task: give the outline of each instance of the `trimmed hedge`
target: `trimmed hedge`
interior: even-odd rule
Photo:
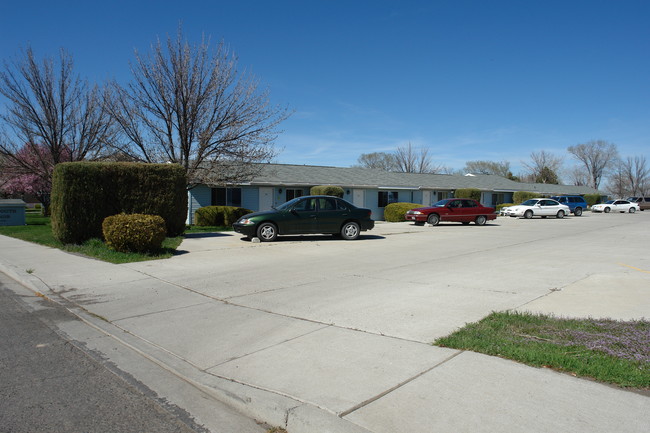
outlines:
[[[251,210],[239,207],[227,206],[206,206],[198,209],[195,213],[195,224],[198,226],[230,226],[243,216],[253,212]]]
[[[479,189],[473,188],[462,188],[464,189],[459,189],[455,190],[454,194],[454,198],[466,198],[473,199],[480,203],[481,199],[481,192]]]
[[[416,208],[424,207],[424,205],[420,204],[400,202],[388,204],[384,209],[384,220],[388,222],[400,222],[405,221],[405,215],[407,211]]]
[[[162,248],[162,244],[166,237],[166,227],[164,219],[158,215],[128,214],[123,213],[105,218],[102,224],[102,231],[108,247],[120,252],[154,252]]]
[[[513,195],[513,200],[514,204],[520,204],[529,199],[538,197],[541,195],[538,193],[531,192],[525,191],[516,191]]]
[[[590,207],[601,202],[603,197],[599,194],[586,194],[585,193],[584,198],[587,203],[588,207]]]
[[[310,191],[310,195],[320,195],[335,196],[341,198],[344,196],[344,192],[343,188],[339,186],[327,185],[322,185],[320,186],[315,186],[311,187]]]
[[[498,214],[500,212],[502,208],[511,206],[515,205],[512,203],[501,203],[496,206],[495,210]]]
[[[106,217],[122,213],[135,214],[160,215],[165,222],[168,237],[178,236],[184,232],[187,213],[187,181],[185,170],[178,164],[110,163],[86,162],[59,163],[54,169],[53,176],[51,210],[53,237],[64,243],[82,243],[89,239],[102,237],[102,223]]]

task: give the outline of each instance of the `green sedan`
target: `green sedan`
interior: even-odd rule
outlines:
[[[374,226],[374,222],[371,218],[371,210],[357,207],[350,203],[337,197],[329,196],[302,196],[289,201],[271,210],[257,212],[245,215],[232,225],[234,230],[249,238],[257,237],[262,241],[267,242],[274,241],[278,235],[305,234],[339,234],[343,239],[350,240],[358,239],[361,231],[371,230]]]

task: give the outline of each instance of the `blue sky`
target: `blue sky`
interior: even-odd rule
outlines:
[[[597,138],[616,143],[622,156],[642,155],[650,159],[650,0],[529,1],[369,1],[274,0],[262,1],[40,1],[3,3],[0,19],[0,58],[8,60],[29,44],[38,56],[55,55],[62,46],[74,55],[77,73],[89,79],[127,81],[134,48],[145,52],[156,38],[176,33],[180,21],[189,41],[199,41],[203,32],[216,42],[222,39],[239,55],[239,67],[250,69],[270,91],[273,102],[295,110],[275,144],[282,150],[276,161],[280,163],[349,166],[363,153],[392,150],[405,144],[429,148],[434,162],[460,170],[468,160],[509,161],[515,173],[522,172],[521,161],[528,161],[531,152],[544,150],[565,158],[566,168],[575,164],[565,148]]]

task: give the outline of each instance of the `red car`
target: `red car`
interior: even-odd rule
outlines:
[[[462,198],[442,199],[430,207],[417,208],[409,210],[405,215],[406,221],[412,221],[417,225],[422,225],[426,222],[432,225],[437,225],[440,221],[460,222],[465,225],[474,222],[478,225],[484,225],[487,221],[496,219],[495,209],[491,207],[485,207],[475,200]]]

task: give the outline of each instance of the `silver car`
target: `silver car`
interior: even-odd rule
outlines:
[[[640,209],[639,204],[625,200],[610,200],[604,203],[594,205],[591,209],[592,212],[601,212],[608,213],[612,211],[617,212],[625,213],[626,212],[633,213]]]
[[[557,218],[563,218],[565,216],[570,214],[570,207],[560,203],[555,200],[546,198],[534,198],[525,201],[519,205],[511,206],[503,209],[501,214],[508,216],[529,219],[538,216],[545,218],[548,216],[554,216]]]

